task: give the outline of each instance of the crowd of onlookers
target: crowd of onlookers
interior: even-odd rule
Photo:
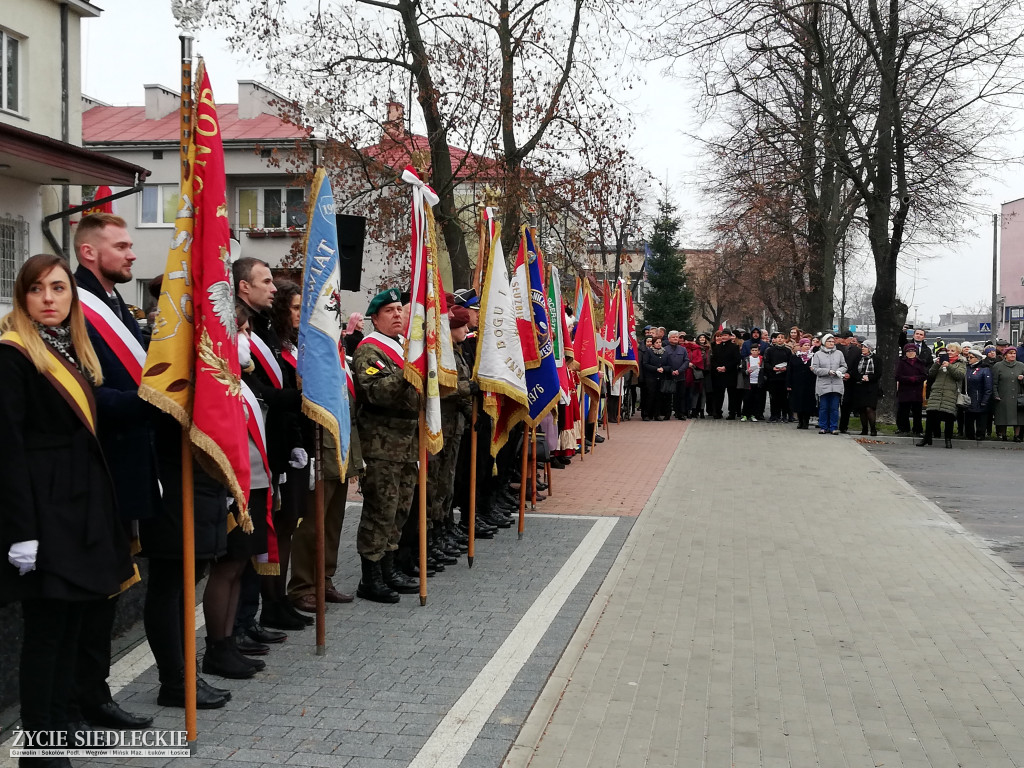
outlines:
[[[1021,350],[1002,340],[987,346],[927,341],[925,330],[907,328],[902,335],[893,381],[884,382],[874,343],[848,332],[839,336],[829,333],[807,334],[797,327],[768,334],[758,329],[721,329],[712,334],[702,333],[690,340],[685,332],[645,326],[639,366],[640,409],[644,420],[704,418],[776,423],[796,422],[798,429],[809,429],[815,416],[819,434],[847,434],[852,416],[860,417],[861,435],[877,435],[877,414],[880,398],[895,397],[897,435],[921,436],[920,446],[931,445],[933,437],[943,437],[948,448],[954,436],[979,441],[989,438],[1022,442],[1021,426],[1024,422],[1024,362],[1017,361]]]

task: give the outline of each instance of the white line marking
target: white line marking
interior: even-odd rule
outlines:
[[[458,768],[494,710],[508,690],[546,631],[599,552],[619,519],[612,517],[597,520],[581,543],[523,616],[505,641],[444,718],[410,764],[409,768]]]

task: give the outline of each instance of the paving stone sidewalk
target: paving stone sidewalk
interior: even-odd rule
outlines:
[[[692,424],[507,759],[506,768],[637,766],[777,767],[1000,768],[1024,765],[1024,584],[1011,567],[852,441],[773,425],[705,422]]]

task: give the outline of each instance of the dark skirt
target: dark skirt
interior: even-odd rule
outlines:
[[[270,492],[269,488],[251,490],[249,497],[249,510],[253,525],[253,533],[245,533],[240,526],[236,526],[227,536],[227,552],[224,559],[234,561],[241,561],[267,552],[268,528],[266,519],[267,501]],[[232,506],[233,513],[237,514],[237,510]]]

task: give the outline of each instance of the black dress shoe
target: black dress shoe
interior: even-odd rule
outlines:
[[[223,697],[226,701],[230,701],[232,696],[230,690],[215,687],[202,678],[197,676],[197,691],[202,690],[206,692],[211,696],[216,697]]]
[[[287,638],[287,633],[268,629],[256,622],[251,622],[245,629],[245,633],[249,639],[262,644],[275,644],[284,642]]]
[[[247,655],[258,656],[267,655],[269,652],[269,646],[254,640],[245,632],[240,632],[235,637],[235,643],[240,653]]]
[[[264,626],[280,630],[298,631],[306,629],[308,625],[304,619],[295,615],[278,602],[270,603],[264,602],[259,623]]]
[[[160,706],[185,708],[185,691],[184,682],[177,683],[161,685],[158,695],[157,702]],[[214,693],[217,689],[207,685],[199,685],[201,678],[197,682],[196,696],[197,700],[197,709],[214,709],[223,707],[230,698],[230,692],[225,696]]]
[[[152,725],[153,717],[134,715],[125,711],[115,701],[109,701],[95,708],[82,708],[83,717],[89,724],[115,729],[123,729],[127,730],[147,728]]]

